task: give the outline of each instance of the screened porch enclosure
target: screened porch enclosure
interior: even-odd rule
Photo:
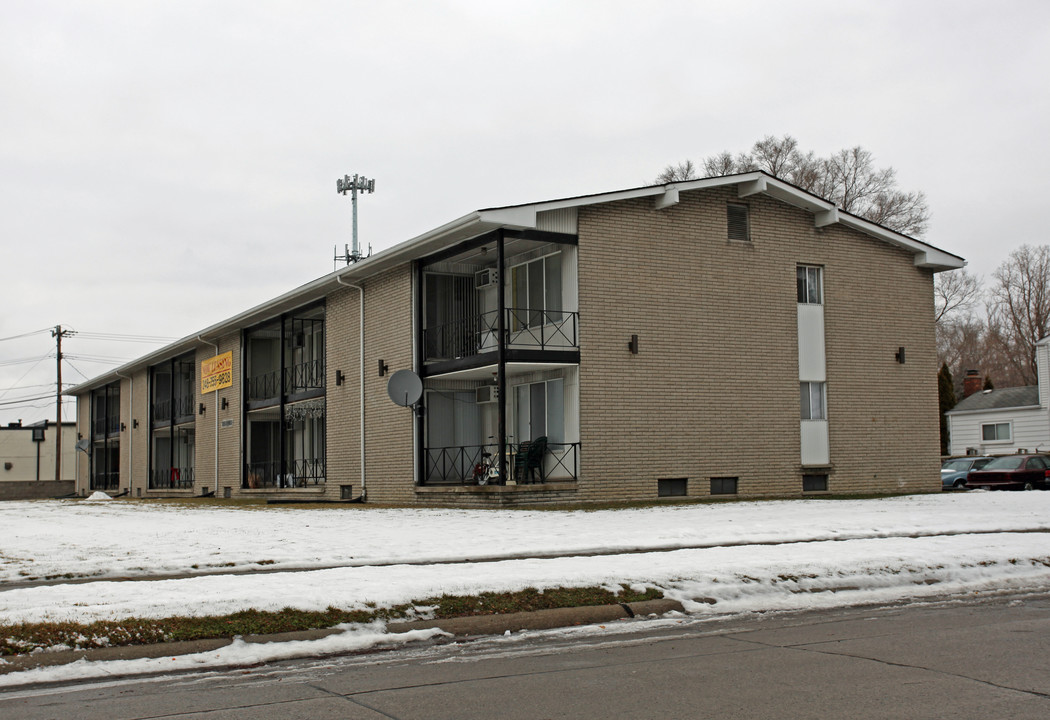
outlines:
[[[297,309],[245,332],[245,396],[247,400],[244,418],[244,463],[242,487],[250,489],[265,488],[296,488],[322,484],[326,481],[325,442],[326,400],[325,365],[325,305],[319,304]]]
[[[501,444],[498,439],[499,411],[491,378],[491,368],[483,368],[472,374],[488,376],[480,381],[434,378],[427,381],[424,395],[425,411],[425,462],[423,483],[428,484],[476,484],[478,466],[488,457],[498,459],[500,451],[506,460],[506,476],[499,478],[498,483],[534,483],[577,479],[579,465],[577,368],[573,366],[556,368],[535,364],[511,367],[516,374],[507,378],[508,400],[506,406],[505,441]]]
[[[426,363],[439,363],[495,353],[500,349],[500,339],[504,349],[512,351],[578,351],[578,324],[575,244],[518,238],[504,239],[501,265],[495,243],[465,249],[449,257],[430,260],[422,266],[423,354]]]

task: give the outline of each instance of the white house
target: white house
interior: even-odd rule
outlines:
[[[947,413],[950,438],[949,451],[951,455],[984,454],[1000,455],[1024,451],[1050,452],[1050,336],[1038,342],[1036,354],[1038,385],[987,390],[975,393],[966,397]]]

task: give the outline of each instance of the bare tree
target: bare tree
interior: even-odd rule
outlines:
[[[656,183],[666,183],[680,181],[694,180],[698,178],[697,169],[692,160],[686,160],[677,164],[668,165],[656,179]]]
[[[962,315],[969,315],[982,296],[982,284],[978,277],[969,273],[964,269],[939,273],[935,278],[934,298],[935,302],[935,322],[939,323],[944,319],[949,319]]]
[[[906,234],[921,236],[928,227],[929,211],[925,195],[921,192],[904,192],[897,188],[895,171],[892,167],[877,168],[871,153],[858,146],[841,150],[824,159],[800,150],[796,139],[788,134],[781,137],[767,136],[756,142],[749,152],[733,156],[728,150],[705,158],[702,163],[705,176],[710,177],[762,170],[834,203],[843,210]],[[671,170],[684,164],[668,166],[661,175],[658,182]]]
[[[736,173],[736,161],[731,153],[727,151],[723,152],[707,158],[703,161],[705,176],[710,177],[723,176]]]
[[[1011,253],[1008,259],[993,272],[995,282],[991,289],[989,313],[989,330],[995,342],[1005,353],[1026,384],[1032,385],[1037,382],[1035,347],[1037,342],[1050,334],[1050,246],[1033,247],[1025,245]],[[1002,380],[997,380],[998,385],[1003,386]]]

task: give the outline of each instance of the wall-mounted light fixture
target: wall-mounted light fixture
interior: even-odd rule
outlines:
[[[379,376],[383,376],[387,373],[389,369],[381,358],[378,362],[378,366]]]
[[[221,410],[222,408],[224,410],[228,408],[228,399],[224,396],[221,400]]]
[[[639,338],[637,334],[632,334],[628,346],[629,351],[633,354],[638,354],[639,350]]]
[[[120,431],[122,432],[126,431],[126,424],[123,422],[121,422],[120,425]]]
[[[345,376],[341,370],[336,370],[335,382],[337,386],[341,386],[345,380]]]
[[[205,405],[202,403],[199,404],[198,414],[200,415],[204,415],[205,413]]]
[[[895,356],[896,361],[900,364],[905,364],[905,347],[900,346]]]
[[[139,426],[139,422],[137,419],[133,419],[132,426],[134,428],[138,428]]]

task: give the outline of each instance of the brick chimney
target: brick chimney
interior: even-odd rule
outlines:
[[[966,371],[966,374],[963,380],[963,388],[962,397],[963,399],[982,390],[983,386],[983,382],[978,370],[971,369]]]

